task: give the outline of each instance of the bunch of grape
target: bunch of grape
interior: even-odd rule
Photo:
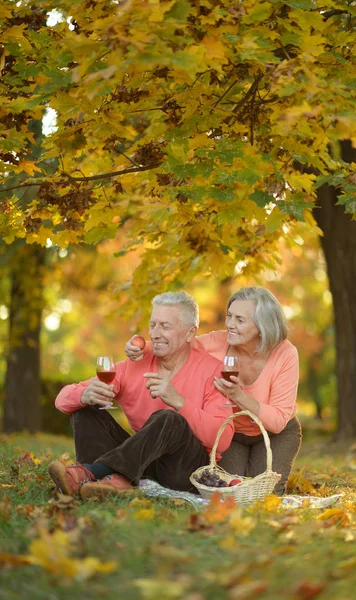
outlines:
[[[217,474],[212,472],[207,469],[206,469],[201,473],[200,477],[197,475],[194,476],[195,480],[199,483],[210,487],[220,488],[221,487],[227,487],[228,483],[220,478]]]

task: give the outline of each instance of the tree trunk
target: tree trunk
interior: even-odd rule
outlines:
[[[43,269],[45,249],[37,245],[26,246],[21,243],[16,243],[16,247],[12,262],[9,345],[5,383],[4,418],[3,429],[5,433],[26,430],[33,433],[40,429],[40,332],[43,302]]]
[[[314,215],[323,235],[321,242],[326,261],[331,293],[333,299],[336,346],[336,368],[338,395],[338,414],[337,437],[347,438],[356,437],[356,221],[352,219],[350,214],[346,214],[342,205],[337,206],[337,189],[325,185],[318,191],[318,207],[314,211]],[[355,159],[355,151],[348,142],[342,142],[342,159],[348,163]]]

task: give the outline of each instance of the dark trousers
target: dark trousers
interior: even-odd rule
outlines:
[[[114,471],[123,475],[136,486],[141,478],[148,478],[156,481],[166,487],[177,490],[196,492],[196,488],[191,484],[189,477],[194,470],[209,463],[209,456],[199,440],[193,433],[184,417],[172,410],[161,410],[153,413],[141,429],[131,436],[118,424],[108,411],[89,406],[71,414],[71,420],[74,436],[77,461],[83,464],[102,463]]]
[[[231,444],[227,451],[223,453],[219,466],[223,467],[227,472],[244,476],[254,477],[266,470],[266,449],[262,434],[255,436],[249,436],[239,433],[235,433]],[[282,475],[281,479],[277,484],[273,492],[282,496],[285,492],[287,480],[293,466],[294,461],[300,449],[302,435],[299,421],[296,417],[290,420],[284,429],[278,434],[267,432],[269,437],[272,455],[272,470]]]

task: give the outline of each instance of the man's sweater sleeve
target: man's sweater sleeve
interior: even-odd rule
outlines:
[[[185,404],[179,412],[188,422],[193,432],[203,445],[210,452],[215,442],[219,428],[232,411],[229,407],[221,406],[227,399],[215,388],[213,376],[220,376],[220,367],[218,367],[214,375],[207,380],[205,384],[203,406],[199,407],[191,399],[186,399]],[[225,451],[230,445],[234,432],[234,427],[233,422],[229,422],[221,435],[217,448],[217,460],[221,459],[221,453]]]
[[[58,410],[66,414],[71,414],[76,411],[86,407],[80,402],[83,391],[88,387],[88,385],[93,378],[76,384],[71,384],[64,387],[59,393],[55,400],[55,405]],[[119,362],[116,366],[116,377],[113,383],[115,396],[119,393],[120,387],[118,377],[120,369]]]
[[[60,411],[66,414],[70,414],[80,409],[84,408],[80,401],[83,391],[88,387],[90,380],[82,382],[78,384],[71,384],[66,386],[61,390],[56,398],[55,403],[56,408]]]

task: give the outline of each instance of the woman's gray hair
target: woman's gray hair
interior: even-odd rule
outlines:
[[[188,326],[194,326],[199,327],[199,308],[195,299],[185,292],[167,292],[155,296],[152,301],[152,305],[177,306],[182,307],[183,319]]]
[[[227,306],[227,310],[235,300],[251,300],[255,302],[255,310],[253,319],[260,332],[261,341],[257,351],[262,352],[273,349],[282,341],[287,338],[288,331],[286,319],[282,308],[276,297],[269,291],[262,287],[244,287],[230,297]]]

